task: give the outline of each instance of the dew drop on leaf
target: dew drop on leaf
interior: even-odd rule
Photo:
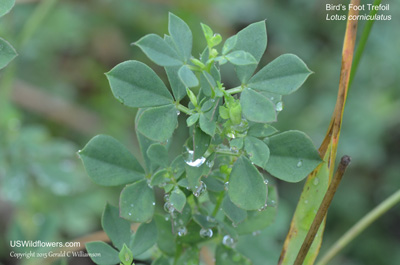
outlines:
[[[299,168],[302,167],[303,163],[302,160],[299,160],[296,166]]]
[[[227,235],[226,234],[223,238],[222,243],[226,246],[232,248],[235,246],[235,242],[233,238],[231,236]]]
[[[193,193],[195,197],[199,197],[203,194],[205,193],[207,188],[205,183],[202,181],[200,181],[200,185],[198,188],[196,185],[196,188],[194,192]]]
[[[200,231],[200,236],[204,238],[211,238],[213,235],[213,233],[212,229],[210,229],[202,228]]]
[[[187,228],[183,226],[184,227],[179,227],[177,231],[178,236],[181,237],[186,235],[187,233]]]
[[[194,157],[194,151],[191,150],[186,147],[186,149],[183,154],[184,161],[190,166],[195,167],[200,167],[206,160],[206,158],[204,157],[199,158],[195,160]]]

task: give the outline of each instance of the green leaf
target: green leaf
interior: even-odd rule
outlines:
[[[247,212],[244,210],[238,207],[234,204],[233,204],[229,198],[229,196],[225,196],[225,197],[222,204],[222,209],[227,217],[236,225],[244,221],[247,217]]]
[[[190,248],[186,248],[184,252],[179,258],[177,261],[176,265],[199,265],[200,263],[200,253],[198,248],[196,247],[188,247]]]
[[[156,223],[153,219],[150,223],[142,223],[138,228],[136,232],[132,243],[130,247],[132,251],[132,252],[135,257],[143,253],[149,249],[157,242],[158,238],[158,233]]]
[[[267,206],[264,210],[260,211],[247,211],[247,219],[243,222],[239,224],[235,229],[239,235],[250,234],[256,231],[259,231],[264,229],[270,225],[274,223],[277,212],[277,199],[278,201],[277,195],[276,188],[272,186],[268,185],[268,201]],[[268,203],[271,203],[275,201],[275,205],[269,207]]]
[[[259,62],[267,46],[267,37],[266,30],[265,21],[259,21],[261,22],[254,23],[245,28],[236,34],[237,38],[236,44],[233,50],[242,50],[251,54]],[[254,72],[258,64],[251,64],[253,65],[241,66],[237,66],[235,67],[237,75],[242,84],[246,84]]]
[[[186,203],[186,197],[184,193],[177,187],[171,192],[169,199],[169,201],[174,208],[179,212],[183,212],[182,211]]]
[[[111,136],[101,135],[97,135],[89,141],[82,151],[79,152],[79,155],[82,160],[86,170],[89,176],[96,184],[104,186],[116,186],[137,181],[144,178],[144,171],[136,159],[124,146]]]
[[[270,137],[268,143],[270,150],[270,158],[265,168],[272,175],[282,180],[289,182],[297,182],[303,179],[314,169],[321,163],[321,159],[317,150],[308,136],[302,132],[298,131],[287,131]]]
[[[247,135],[255,137],[258,137],[263,138],[274,134],[278,132],[279,131],[272,126],[267,124],[253,123],[255,124],[250,125]]]
[[[251,89],[247,88],[241,93],[240,101],[242,108],[243,114],[248,120],[260,123],[265,123],[272,122],[276,121],[276,115],[275,106],[270,100],[259,93]]]
[[[252,54],[241,50],[239,51],[234,51],[226,55],[225,58],[231,63],[235,65],[245,65],[256,64],[258,63],[256,59],[254,58]]]
[[[213,94],[215,86],[216,88],[216,83],[212,75],[205,71],[202,71],[201,75],[200,76],[200,80],[201,90],[206,96],[211,97]]]
[[[138,140],[142,156],[143,156],[147,172],[152,173],[157,167],[157,165],[152,165],[150,158],[147,155],[147,150],[149,146],[155,142],[146,137],[138,131],[136,131],[136,135]],[[142,110],[140,110],[139,109],[138,114],[141,114]]]
[[[193,137],[189,138],[188,145],[193,152],[193,160],[196,160],[202,157],[203,157],[209,146],[211,141],[211,137],[200,129],[200,128],[196,126],[192,129],[193,131]]]
[[[93,255],[90,256],[90,257],[94,263],[98,264],[99,265],[106,265],[115,264],[119,263],[120,260],[118,251],[113,248],[109,245],[103,242],[99,241],[95,241],[93,242],[86,243],[86,248],[88,253]]]
[[[244,138],[240,137],[242,138],[236,138],[231,140],[230,143],[230,147],[235,150],[239,150],[243,148],[244,142]]]
[[[174,105],[168,105],[146,109],[139,118],[137,126],[137,130],[147,137],[152,140],[161,142],[165,141],[171,137],[178,124],[177,115],[177,111]]]
[[[199,225],[203,228],[208,229],[210,229],[216,226],[218,224],[214,221],[210,221],[214,219],[207,218],[207,216],[200,214],[194,214],[193,216],[193,220]]]
[[[155,143],[151,145],[150,146],[147,150],[147,154],[151,161],[155,164],[165,167],[169,164],[168,152],[165,146],[166,145],[158,144],[160,143]]]
[[[173,99],[170,93],[164,84],[154,71],[146,65],[140,62],[131,60],[119,64],[113,68],[110,72],[106,73],[108,79],[114,96],[123,104],[130,107],[150,107],[171,104]]]
[[[239,207],[246,210],[257,210],[264,206],[266,201],[267,194],[267,190],[262,176],[251,162],[245,157],[241,156],[234,164],[230,175],[228,191],[229,196],[232,202]]]
[[[199,124],[202,131],[203,131],[209,135],[212,136],[214,136],[216,128],[216,124],[214,121],[210,121],[205,115],[206,114],[202,114],[204,113],[200,114],[200,120]]]
[[[186,164],[182,156],[183,155],[178,155],[172,162],[170,166],[172,170],[172,172],[176,179],[177,179],[182,175],[185,170],[185,166]]]
[[[222,54],[225,55],[229,52],[235,47],[237,40],[237,35],[236,35],[229,37],[225,42],[222,50]]]
[[[178,74],[178,72],[181,67],[182,66],[171,66],[169,67],[165,67],[165,70],[167,74],[168,80],[171,86],[172,92],[177,102],[186,96],[186,88],[182,81],[181,80]]]
[[[220,34],[214,34],[211,28],[205,24],[201,23],[201,26],[205,37],[207,42],[208,47],[211,48],[218,45],[222,40],[222,38]]]
[[[123,244],[123,246],[120,252],[119,253],[119,258],[123,265],[131,265],[133,261],[133,255],[131,251],[127,246],[126,244]]]
[[[2,38],[0,38],[0,69],[1,69],[8,65],[17,55],[17,54],[16,50],[12,47],[12,45]],[[3,3],[0,3],[0,9],[2,4]],[[0,12],[2,11],[1,9]]]
[[[220,174],[218,170],[217,172],[213,172],[207,177],[202,179],[202,181],[206,184],[207,188],[208,191],[219,192],[223,191],[224,189],[224,182],[217,176]],[[223,175],[222,177],[224,177]]]
[[[180,52],[183,57],[185,62],[191,57],[192,45],[193,40],[192,33],[190,29],[186,23],[181,19],[175,15],[171,13],[169,13],[169,22],[168,26],[169,32],[176,46],[178,51]]]
[[[153,189],[149,188],[146,180],[142,180],[127,186],[122,190],[120,197],[120,216],[132,222],[141,223],[149,221],[153,216],[155,208],[155,198],[154,194]]]
[[[217,246],[217,247],[215,255],[216,259],[215,265],[250,265],[252,264],[249,259],[248,259],[234,249],[225,247],[225,246],[221,244]]]
[[[188,127],[190,127],[196,123],[200,116],[200,114],[198,113],[196,113],[187,118],[186,122]]]
[[[15,3],[15,0],[2,0],[0,3],[0,17],[4,16],[6,14],[11,10]]]
[[[150,184],[152,186],[160,185],[160,186],[164,184],[165,186],[165,183],[169,182],[171,176],[169,172],[165,169],[162,169],[158,171],[152,176]]]
[[[189,187],[192,191],[196,191],[201,184],[200,183],[200,178],[202,177],[205,172],[205,170],[209,169],[206,164],[207,163],[203,163],[201,166],[197,167],[188,165],[187,163],[185,166],[186,171],[186,175],[188,182]]]
[[[301,59],[295,55],[291,54],[285,54],[280,56],[270,63],[264,67],[252,77],[248,83],[248,86],[253,89],[275,93],[282,95],[287,95],[292,93],[298,89],[305,81],[310,74],[312,73]]]
[[[250,136],[246,136],[244,139],[244,148],[247,153],[248,154],[250,159],[254,164],[263,168],[265,167],[269,159],[270,155],[270,151],[267,145],[262,141],[254,137]]]
[[[191,87],[195,87],[199,85],[199,82],[195,74],[189,69],[187,65],[184,65],[179,69],[178,74],[178,75],[181,80],[185,86],[191,88]]]
[[[107,203],[102,216],[101,223],[103,229],[106,233],[115,247],[120,250],[121,250],[124,244],[130,241],[130,222],[126,220],[119,217],[119,209]]]
[[[173,256],[176,252],[175,236],[172,234],[171,221],[166,221],[164,217],[160,215],[156,214],[154,217],[159,235],[158,236],[157,245],[161,251],[171,256]]]
[[[142,51],[155,63],[161,66],[171,66],[182,65],[183,63],[180,58],[176,51],[163,39],[159,36],[155,34],[148,34],[135,43],[134,44],[141,48]]]

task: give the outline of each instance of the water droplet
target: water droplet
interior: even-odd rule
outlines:
[[[83,150],[78,150],[78,153],[81,153],[82,151]]]
[[[307,204],[308,204],[308,200],[305,200],[304,203]]]
[[[228,191],[229,186],[229,182],[225,182],[224,185],[224,190],[227,191]]]
[[[267,204],[268,204],[269,207],[276,207],[276,201],[274,200],[269,200]]]
[[[267,185],[268,185],[269,181],[266,179],[264,179],[264,184]]]
[[[235,139],[236,137],[235,132],[233,131],[229,132],[225,135],[228,137],[232,139]]]
[[[262,207],[258,209],[259,212],[263,211],[267,208],[268,204],[266,202]]]
[[[281,101],[277,103],[275,109],[278,113],[279,112],[283,110],[283,104]]]
[[[178,110],[176,112],[177,116],[179,116],[181,112]]]
[[[130,204],[131,207],[135,207],[134,206],[133,202],[132,204]]]
[[[169,213],[172,214],[175,210],[173,206],[174,205],[169,202],[166,202],[164,205],[164,210]]]
[[[237,228],[238,225],[236,223],[232,222],[232,226],[235,228]]]
[[[147,182],[148,187],[151,188],[152,188],[151,181],[152,180],[148,179]]]
[[[226,246],[232,248],[235,246],[235,242],[233,238],[228,235],[225,235],[223,238],[222,243]]]
[[[153,202],[152,204],[154,207],[155,203],[155,202]]]
[[[165,202],[169,201],[170,194],[169,196],[169,194],[165,194],[164,197],[164,201],[167,201]]]
[[[258,230],[253,232],[252,233],[253,236],[257,236],[261,234],[261,232],[262,231]]]
[[[201,237],[206,238],[211,238],[213,236],[213,232],[212,229],[209,229],[203,228],[199,231],[201,232],[199,233]]]
[[[194,192],[193,191],[194,196],[199,197],[203,194],[205,193],[207,188],[205,183],[202,181],[200,181],[200,186],[196,186],[195,188],[196,188]]]
[[[165,217],[165,221],[169,221],[170,217],[168,215]]]
[[[210,168],[212,168],[214,165],[214,161],[212,160],[210,160],[206,162],[206,165]]]
[[[215,223],[216,222],[215,218],[211,216],[208,216],[207,215],[206,220],[211,223]]]
[[[200,167],[206,160],[205,156],[197,159],[194,159],[194,151],[191,150],[186,147],[186,149],[183,154],[184,161],[190,166],[195,167]]]
[[[186,235],[187,233],[187,228],[185,227],[179,227],[177,231],[178,236],[181,237]]]
[[[319,178],[317,177],[313,180],[313,183],[316,187],[319,183]]]
[[[274,99],[274,97],[270,97],[270,100],[273,101]]]
[[[133,214],[130,212],[127,214],[130,216]]]
[[[296,166],[299,168],[302,167],[303,163],[302,160],[299,160]]]

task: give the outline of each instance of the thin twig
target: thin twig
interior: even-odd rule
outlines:
[[[351,159],[349,156],[343,156],[336,172],[319,208],[311,226],[302,245],[300,250],[294,263],[294,265],[302,265],[305,258],[308,252],[319,229],[322,222],[325,217],[332,200],[341,181],[347,167],[350,163]]]
[[[399,190],[393,194],[382,202],[360,220],[343,235],[326,253],[316,265],[324,265],[326,264],[356,237],[375,221],[385,213],[397,204],[400,203],[400,190]]]

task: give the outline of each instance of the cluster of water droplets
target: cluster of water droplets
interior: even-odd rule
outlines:
[[[169,194],[165,194],[164,197],[165,202],[164,205],[164,210],[170,214],[173,215],[175,210],[173,203],[172,204],[169,200]]]
[[[186,147],[183,153],[183,158],[186,164],[193,167],[199,167],[205,163],[206,159],[205,157],[201,157],[196,159],[194,159],[194,151],[189,149],[190,148]]]

